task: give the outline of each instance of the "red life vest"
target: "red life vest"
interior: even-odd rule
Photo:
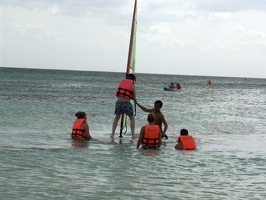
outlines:
[[[85,119],[78,119],[73,123],[72,130],[72,135],[71,133],[72,138],[81,139],[88,139],[86,133],[84,129],[82,129],[82,124],[85,123]]]
[[[142,141],[142,146],[145,147],[158,147],[159,145],[159,143],[160,129],[158,125],[152,125],[146,124],[145,127],[144,133]]]
[[[175,86],[172,82],[169,87],[170,88],[175,88]]]
[[[179,141],[177,142],[182,144],[182,149],[185,150],[195,150],[196,148],[195,142],[193,137],[190,135],[182,135],[184,136],[179,136],[178,140]]]
[[[134,83],[134,81],[133,80],[124,78],[124,79],[121,80],[118,87],[116,94],[117,97],[122,96],[128,99],[132,99],[133,97],[133,90],[132,92],[131,88]]]

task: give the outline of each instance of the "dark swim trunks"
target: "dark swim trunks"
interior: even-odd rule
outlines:
[[[141,148],[146,149],[158,149],[158,147],[154,146],[144,146]]]
[[[115,113],[113,114],[120,115],[124,113],[130,117],[133,116],[133,108],[132,104],[128,101],[119,101],[119,99],[116,103],[115,109]]]

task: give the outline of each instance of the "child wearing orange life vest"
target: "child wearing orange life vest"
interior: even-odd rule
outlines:
[[[89,127],[87,121],[86,122],[87,118],[85,112],[78,111],[75,115],[77,118],[74,122],[72,127],[72,131],[71,135],[72,139],[92,139],[92,138],[89,131]]]
[[[175,145],[175,149],[180,150],[195,150],[196,148],[195,142],[193,137],[190,135],[188,135],[188,130],[186,129],[181,129],[180,131],[180,135],[177,140],[178,144]]]
[[[155,117],[153,113],[150,113],[147,118],[148,124],[144,125],[141,129],[137,144],[137,149],[139,148],[140,144],[142,144],[142,148],[146,149],[150,149],[150,148],[154,149],[158,149],[161,145],[162,141],[161,131],[159,126],[154,124],[155,120]]]

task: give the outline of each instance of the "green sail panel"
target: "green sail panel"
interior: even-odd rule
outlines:
[[[132,46],[131,57],[129,66],[131,70],[130,74],[131,73],[135,73],[135,69],[136,53],[136,35],[137,27],[137,23],[136,12],[135,14],[134,22],[133,37]]]

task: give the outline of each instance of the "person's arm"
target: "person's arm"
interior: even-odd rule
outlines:
[[[134,100],[135,102],[136,98],[136,90],[135,85],[131,85],[133,86],[131,88],[133,93],[132,100]]]
[[[87,139],[92,139],[92,138],[89,131],[89,127],[87,123],[83,123],[82,126],[83,130],[84,129],[87,136]]]
[[[162,142],[162,134],[160,130],[159,131],[159,148],[161,146]]]
[[[182,144],[179,143],[175,145],[175,149],[180,150],[182,150]]]
[[[143,126],[140,131],[140,133],[137,144],[137,149],[139,149],[139,147],[143,139],[144,131],[144,126]]]
[[[168,128],[168,125],[165,119],[163,113],[162,115],[162,119],[161,117],[162,121],[163,125],[164,123],[164,128],[163,133],[165,134]]]
[[[182,147],[181,141],[179,136],[178,138],[177,140],[177,144],[175,145],[175,149],[180,150],[184,149]]]
[[[136,103],[141,109],[142,110],[145,112],[153,112],[153,109],[149,109],[143,106],[136,101],[135,100]]]

